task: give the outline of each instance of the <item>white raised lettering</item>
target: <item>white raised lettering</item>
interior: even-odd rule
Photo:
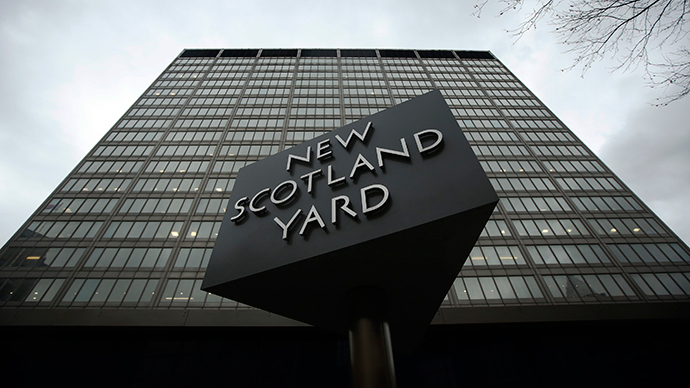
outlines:
[[[360,134],[353,128],[351,132],[348,136],[347,141],[345,141],[338,135],[335,136],[342,146],[347,150],[353,137],[354,136],[358,138],[364,143],[367,135],[368,135],[369,130],[372,126],[372,122],[368,122],[368,123],[365,128],[363,134]]]
[[[245,206],[242,205],[241,202],[246,202],[248,199],[248,197],[242,197],[235,203],[234,208],[240,212],[236,215],[229,219],[233,222],[237,222],[241,220],[245,215],[246,214],[246,210]]]
[[[377,156],[378,164],[381,169],[384,169],[383,155],[386,154],[397,156],[405,157],[409,158],[410,156],[408,148],[405,139],[401,138],[400,140],[402,148],[402,151],[399,151],[376,147],[376,152]]]
[[[290,202],[294,197],[296,193],[297,189],[297,185],[295,181],[291,180],[286,180],[277,186],[273,191],[270,198],[272,203],[276,205],[281,205]],[[276,199],[276,195],[280,193],[286,185],[291,185],[292,189],[288,195],[281,199]]]
[[[443,134],[439,131],[435,129],[428,129],[418,132],[413,135],[415,139],[420,154],[430,153],[434,151],[441,145],[443,138]],[[436,140],[430,145],[424,147],[421,142],[421,138],[429,136],[436,136]]]
[[[299,233],[303,237],[307,228],[310,223],[314,221],[318,222],[319,226],[325,230],[325,224],[316,208],[313,204],[310,209]]]
[[[360,154],[359,154],[350,174],[350,179],[354,179],[354,177],[358,169],[362,167],[365,167],[371,171],[374,171],[374,168],[365,157]]]
[[[332,165],[328,165],[328,183],[327,181],[328,186],[333,186],[345,183],[345,176],[334,179],[333,176],[333,170]]]
[[[302,162],[309,164],[311,163],[311,146],[307,146],[307,153],[306,157],[297,156],[290,154],[288,155],[287,164],[287,171],[290,172],[291,170],[291,165],[293,160],[299,161]]]
[[[282,239],[287,241],[288,237],[288,232],[291,227],[292,227],[300,216],[302,211],[301,209],[298,209],[292,217],[288,222],[289,223],[285,224],[277,217],[274,218],[274,220],[281,228],[283,233],[282,234]]]
[[[263,196],[269,193],[271,189],[269,188],[265,188],[257,193],[252,199],[249,203],[249,209],[256,214],[259,214],[267,210],[265,206],[257,207],[257,201]]]
[[[307,192],[311,194],[311,193],[313,189],[313,179],[316,175],[316,177],[320,176],[322,172],[321,169],[318,169],[303,175],[300,178],[303,180],[307,179]]]
[[[378,184],[374,184],[369,186],[365,187],[360,190],[362,203],[362,213],[365,214],[373,212],[379,209],[388,201],[389,197],[389,191],[384,185]],[[378,204],[372,206],[368,204],[368,193],[374,190],[378,190],[383,193],[383,197]]]
[[[342,210],[353,218],[357,219],[357,213],[353,210],[348,207],[350,203],[349,197],[345,195],[340,195],[342,196],[337,196],[332,198],[331,203],[331,220],[333,224],[337,224],[337,212],[338,208],[337,203],[339,201],[344,201],[340,208]]]
[[[317,143],[317,156],[316,156],[318,160],[327,159],[331,157],[332,157],[332,151],[330,148],[330,140],[328,139]]]

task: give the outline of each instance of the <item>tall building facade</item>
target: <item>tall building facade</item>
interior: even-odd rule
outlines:
[[[265,327],[270,333],[300,324],[199,290],[239,168],[369,115],[434,89],[440,89],[501,199],[490,220],[434,320],[430,336],[441,339],[465,324],[500,324],[671,319],[687,319],[690,290],[690,249],[491,53],[484,51],[337,49],[207,49],[183,50],[0,251],[0,324],[10,327],[87,327],[172,328]]]

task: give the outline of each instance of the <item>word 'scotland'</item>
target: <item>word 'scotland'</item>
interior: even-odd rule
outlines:
[[[313,167],[316,161],[321,164],[320,168],[314,169],[293,179],[287,179],[271,187],[265,187],[251,196],[244,196],[234,203],[235,215],[229,219],[238,226],[250,221],[251,215],[263,217],[271,213],[271,208],[283,210],[289,208],[303,192],[313,197],[327,187],[332,195],[329,209],[318,208],[312,204],[310,208],[297,208],[291,217],[282,219],[276,215],[273,219],[282,239],[288,241],[295,231],[299,230],[298,235],[305,237],[313,227],[327,230],[324,214],[332,225],[337,226],[341,217],[346,216],[358,220],[360,215],[366,216],[385,211],[394,195],[384,184],[374,183],[359,188],[359,195],[355,198],[345,195],[336,195],[339,188],[346,185],[357,185],[358,179],[362,174],[374,174],[385,173],[387,167],[394,168],[386,163],[389,159],[405,162],[411,161],[411,152],[416,152],[425,157],[431,157],[443,149],[443,133],[436,129],[424,129],[412,134],[411,138],[401,137],[398,144],[369,145],[372,134],[376,128],[371,121],[360,131],[353,128],[345,140],[339,135],[318,142],[313,150],[309,145],[304,155],[287,154],[286,171],[292,173],[296,165]],[[336,171],[332,164],[326,164],[334,159],[333,147],[342,147],[351,158],[349,171]],[[375,149],[368,159],[363,153],[349,154],[354,144],[359,141],[368,149]],[[343,167],[344,163],[339,161],[338,165]]]

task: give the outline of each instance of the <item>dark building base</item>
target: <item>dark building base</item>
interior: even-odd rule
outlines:
[[[5,326],[6,338],[1,373],[5,381],[17,380],[25,387],[41,386],[198,387],[205,386],[252,387],[349,387],[349,352],[346,338],[309,327],[220,328],[216,327],[49,327]],[[412,354],[395,353],[398,387],[485,387],[668,386],[686,384],[690,337],[687,333],[690,320],[644,320],[463,325],[435,325],[430,327],[421,346]]]

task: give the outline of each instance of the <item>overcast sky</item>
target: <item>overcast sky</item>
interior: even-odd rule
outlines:
[[[515,42],[505,31],[518,25],[519,15],[496,17],[498,7],[486,8],[480,20],[472,16],[472,1],[364,1],[332,3],[324,1],[201,1],[189,2],[167,1],[2,1],[0,7],[0,242],[4,244],[147,87],[183,48],[394,48],[490,50],[516,74],[550,109],[619,175],[683,240],[690,241],[690,206],[687,199],[690,186],[690,98],[660,109],[649,105],[660,92],[645,86],[641,70],[610,74],[611,61],[596,64],[583,78],[579,71],[560,71],[573,61],[544,25]]]

